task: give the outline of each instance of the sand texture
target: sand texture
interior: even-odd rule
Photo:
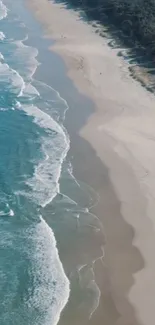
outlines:
[[[35,12],[36,16],[46,27],[46,35],[56,41],[51,49],[63,57],[68,69],[68,75],[73,81],[79,92],[84,94],[91,98],[95,105],[95,112],[89,118],[86,125],[80,130],[80,135],[90,143],[103,163],[107,167],[111,181],[120,204],[120,211],[124,224],[115,217],[115,207],[109,206],[109,211],[114,210],[107,220],[102,219],[107,239],[107,249],[105,249],[105,259],[110,275],[110,285],[116,308],[120,316],[116,322],[110,320],[104,325],[154,325],[155,321],[155,260],[154,256],[155,246],[155,126],[155,97],[129,75],[128,65],[121,57],[117,56],[118,50],[110,48],[107,44],[109,41],[95,33],[95,29],[89,24],[81,19],[79,15],[72,10],[68,10],[61,4],[56,4],[52,1],[42,0],[31,0],[30,5]],[[135,310],[136,318],[132,318],[132,310],[127,307],[126,299]],[[133,248],[128,250],[128,240],[132,241]],[[128,224],[130,232],[125,230]],[[102,193],[102,187],[100,183],[100,193]],[[103,324],[102,317],[99,324]],[[100,203],[100,213],[102,208]]]

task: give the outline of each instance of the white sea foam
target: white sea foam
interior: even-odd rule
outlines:
[[[18,62],[17,71],[11,68],[13,57],[9,65],[0,63],[0,81],[6,83],[12,93],[13,91],[18,99],[14,109],[23,109],[28,115],[32,116],[35,123],[45,130],[45,135],[41,138],[44,157],[42,161],[36,166],[33,178],[26,180],[31,190],[27,194],[32,201],[44,207],[47,204],[52,200],[59,190],[59,180],[61,171],[61,167],[69,148],[69,140],[67,135],[64,130],[63,126],[59,125],[52,117],[33,105],[24,105],[20,103],[21,97],[31,97],[40,95],[36,88],[31,85],[32,77],[39,63],[36,58],[38,54],[37,49],[27,46],[23,43],[27,38],[23,39],[25,40],[13,42],[18,46],[14,53],[16,60],[16,66]],[[57,324],[62,310],[68,301],[69,295],[69,281],[64,272],[59,256],[53,231],[48,226],[41,216],[40,221],[30,232],[31,240],[34,244],[33,249],[30,253],[30,258],[32,261],[33,282],[34,286],[29,288],[30,292],[29,299],[23,302],[35,310],[38,309],[40,313],[40,319],[34,320],[34,325],[46,324],[45,325]],[[10,216],[14,216],[14,212],[9,206],[7,212],[2,211],[4,216],[4,212]],[[57,99],[63,101],[58,92]],[[68,108],[67,103],[64,101],[66,108]],[[2,34],[0,34],[0,39],[2,39]],[[28,250],[25,251],[28,255]],[[0,59],[4,59],[2,56]]]
[[[17,96],[19,99],[16,103],[15,108],[24,110],[28,115],[32,116],[35,123],[45,130],[45,136],[41,137],[42,145],[42,150],[44,154],[43,160],[36,166],[34,174],[32,178],[26,181],[30,189],[26,195],[34,202],[44,207],[47,204],[52,200],[59,190],[59,181],[62,163],[67,153],[69,146],[69,140],[63,128],[50,116],[34,105],[24,105],[20,103],[20,98],[25,96],[32,98],[40,95],[36,88],[31,84],[32,78],[39,63],[36,59],[39,51],[23,44],[25,40],[16,42],[17,48],[14,55],[18,58],[19,66],[16,71],[12,69],[6,64],[0,65],[0,73],[4,82],[8,79],[15,92],[18,88]],[[43,323],[49,325],[58,323],[61,311],[68,300],[69,294],[69,281],[64,272],[63,267],[60,261],[53,232],[48,226],[45,221],[41,218],[41,222],[34,229],[32,236],[32,241],[34,241],[34,249],[32,253],[33,263],[33,269],[34,283],[33,294],[30,295],[29,301],[24,302],[32,307],[37,308],[42,311]],[[57,100],[63,102],[63,100],[56,91]],[[12,217],[14,212],[10,209],[8,213]],[[65,110],[68,106],[64,100]],[[34,325],[38,325],[37,321]],[[25,62],[26,64],[23,69]]]
[[[38,55],[38,51],[35,47],[28,46],[23,43],[28,39],[28,35],[26,35],[24,39],[15,41],[13,40],[12,39],[12,43],[16,45],[16,49],[13,51],[13,55],[15,59],[17,68],[17,74],[21,77],[24,82],[18,97],[26,96],[26,97],[31,99],[31,101],[36,98],[35,97],[40,95],[37,89],[31,84],[32,80],[32,78],[39,64],[40,64],[36,58]]]
[[[23,95],[26,96],[30,97],[32,101],[36,96],[40,96],[40,94],[38,90],[30,83],[26,85],[24,91],[23,90]],[[34,98],[33,96],[34,94]]]
[[[94,293],[93,298],[94,298],[93,305],[91,309],[90,316],[89,314],[89,318],[90,320],[92,316],[98,307],[99,305],[101,294],[101,292],[98,286],[95,281],[96,280],[92,280],[89,284],[89,285],[88,289],[89,287],[93,292]]]
[[[63,105],[63,109],[60,110],[62,111],[58,113],[61,115],[61,120],[64,121],[66,113],[69,108],[67,101],[63,98],[61,96],[59,92],[50,86],[45,83],[41,81],[35,80],[35,84],[39,87],[42,86],[40,87],[44,90],[44,94],[47,100],[50,93],[50,97],[52,93],[52,100],[49,100],[50,103],[51,101],[51,107],[54,108],[52,107],[56,104],[54,103],[58,103],[62,105]]]
[[[94,312],[95,312],[99,305],[100,301],[101,293],[100,289],[95,281],[95,274],[94,270],[95,264],[97,261],[100,261],[102,265],[103,264],[104,254],[104,248],[105,247],[101,246],[102,255],[98,257],[94,260],[92,261],[92,265],[91,269],[93,277],[93,278],[89,286],[95,293],[93,305],[91,309],[90,315],[89,318],[91,318]]]
[[[81,287],[86,289],[89,293],[90,298],[91,296],[90,304],[88,312],[89,312],[89,318],[90,320],[92,316],[94,312],[95,312],[99,305],[101,294],[101,292],[95,280],[94,264],[97,259],[91,263],[93,264],[91,265],[87,264],[79,265],[77,269],[79,278],[80,285]]]
[[[80,185],[75,177],[73,173],[73,167],[71,163],[72,162],[68,162],[68,171],[69,175],[70,175],[77,185],[79,188],[80,186]]]
[[[14,216],[14,212],[10,207],[8,203],[5,204],[4,202],[5,208],[2,210],[0,210],[0,217],[9,216]]]
[[[24,95],[29,96],[35,95],[39,96],[39,93],[35,87],[30,84],[31,80],[32,77],[35,72],[36,69],[39,64],[37,60],[36,61],[36,57],[38,54],[38,50],[32,47],[27,46],[23,44],[23,41],[26,41],[28,36],[27,36],[23,39],[25,40],[13,41],[17,46],[17,49],[13,52],[15,56],[16,56],[18,57],[18,61],[23,63],[22,68],[23,69],[18,69],[18,71],[9,66],[9,64],[3,63],[0,64],[0,77],[1,75],[0,81],[5,82],[10,82],[13,88],[11,90],[16,93],[17,93],[18,97],[20,97]],[[0,40],[4,39],[5,37],[4,33],[0,31]],[[0,60],[4,60],[4,56],[0,53]],[[24,71],[24,67],[26,67],[26,73],[24,74],[21,72]],[[25,64],[26,61],[26,66]]]
[[[50,89],[48,90],[52,91],[52,94],[54,91],[55,97],[55,98],[59,100],[60,101],[64,102],[66,110],[67,109],[69,108],[68,105],[67,101],[63,98],[61,96],[59,92],[50,86],[43,82],[38,80],[36,80],[37,83],[44,87]]]
[[[10,68],[8,64],[2,63],[0,63],[0,82],[9,83],[12,88],[11,87],[11,91],[15,92],[18,95],[16,96],[21,96],[25,87],[25,83],[23,79],[20,75],[16,70]]]
[[[2,209],[0,212],[0,216],[8,215],[9,214],[4,211]]]
[[[4,57],[0,51],[0,60],[2,60],[3,62],[4,58]]]
[[[54,234],[52,230],[43,219],[40,215],[40,223],[37,224],[31,232],[31,239],[33,243],[33,250],[34,251],[30,252],[33,263],[33,277],[34,287],[30,294],[30,298],[26,301],[27,305],[31,308],[39,309],[41,313],[41,319],[35,321],[34,325],[42,324],[47,325],[55,325],[59,320],[61,311],[64,307],[68,301],[70,288],[69,287],[69,281],[64,272],[62,264],[59,258],[58,252],[55,239]]]
[[[8,111],[8,108],[0,107],[0,111],[3,112],[1,111],[5,112],[3,111]]]
[[[19,62],[23,63],[22,67],[22,71],[19,72],[21,73],[25,71],[25,73],[23,77],[25,77],[27,82],[33,81],[31,79],[35,72],[39,64],[40,64],[36,58],[38,55],[38,51],[36,48],[29,46],[25,45],[24,42],[25,41],[28,39],[28,35],[26,35],[26,37],[22,40],[14,41],[13,43],[17,45],[15,52],[14,50],[14,55],[18,58],[18,62]],[[26,66],[25,64],[26,61]]]
[[[69,139],[62,126],[57,123],[51,116],[41,110],[37,107],[33,105],[24,105],[20,106],[17,102],[18,109],[22,108],[27,114],[34,117],[34,122],[46,131],[47,135],[42,137],[42,150],[44,154],[44,159],[36,166],[34,174],[32,178],[27,180],[27,183],[32,190],[32,194],[26,194],[38,204],[43,207],[50,203],[59,191],[59,180],[61,172],[62,163],[65,158],[69,148]]]
[[[20,102],[18,101],[16,101],[15,108],[20,109],[22,108],[22,106]]]
[[[5,35],[1,30],[0,32],[0,40],[4,40],[5,39]]]
[[[3,4],[4,3],[0,0],[0,20],[4,19],[7,15],[7,7]]]
[[[9,214],[10,216],[14,216],[14,211],[11,209],[10,208]]]

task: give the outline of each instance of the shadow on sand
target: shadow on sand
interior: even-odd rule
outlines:
[[[98,20],[94,20],[94,12],[92,15],[92,9],[88,8],[89,7],[84,8],[74,4],[72,4],[72,0],[55,0],[55,2],[63,5],[70,10],[74,10],[79,13],[79,18],[86,21],[94,27],[96,33],[108,40],[108,45],[112,48],[118,51],[117,55],[122,57],[128,63],[129,67],[128,67],[130,75],[136,80],[140,82],[142,86],[146,88],[149,91],[153,93],[155,92],[155,59],[150,54],[148,49],[143,47],[137,42],[133,36],[126,36],[119,28],[114,20],[113,21],[105,15],[105,17],[102,16],[102,22]]]

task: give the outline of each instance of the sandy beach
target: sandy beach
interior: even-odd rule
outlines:
[[[94,151],[94,160],[86,161],[85,168],[81,165],[81,175],[100,195],[100,201],[95,210],[103,225],[106,238],[104,261],[107,277],[104,273],[100,264],[95,267],[99,286],[102,292],[99,306],[95,316],[88,323],[94,324],[117,325],[154,325],[155,313],[155,285],[154,281],[155,267],[154,253],[155,245],[155,180],[155,97],[130,76],[127,62],[117,55],[119,49],[113,49],[108,46],[108,40],[99,36],[91,25],[81,19],[78,13],[65,8],[63,4],[56,4],[52,1],[42,0],[27,0],[39,21],[43,23],[47,37],[51,37],[55,42],[51,49],[60,55],[65,62],[68,70],[68,75],[74,83],[78,91],[92,100],[95,106],[95,111],[88,119],[86,124],[80,131],[80,136],[89,142]],[[95,153],[106,168],[106,172],[100,173],[95,163]],[[107,185],[107,173],[112,185],[110,189]],[[75,319],[73,314],[70,323]],[[76,320],[75,324],[81,324]]]

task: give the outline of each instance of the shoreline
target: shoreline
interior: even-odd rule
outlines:
[[[103,173],[92,171],[97,167],[88,161],[89,171],[81,165],[77,166],[75,160],[74,167],[75,171],[100,193],[103,199],[95,209],[102,222],[105,229],[107,243],[105,249],[105,263],[108,267],[108,277],[110,281],[110,291],[116,311],[115,319],[107,320],[109,325],[138,325],[153,325],[154,313],[154,306],[151,298],[155,293],[155,288],[153,284],[155,265],[151,251],[155,246],[153,216],[155,210],[153,200],[149,195],[153,187],[151,180],[153,173],[153,165],[148,160],[154,158],[153,153],[154,144],[152,139],[154,134],[153,125],[153,119],[155,115],[153,111],[155,100],[153,95],[148,93],[135,81],[129,75],[126,64],[116,56],[116,52],[108,47],[105,40],[93,32],[93,28],[85,22],[79,21],[77,13],[67,11],[63,6],[50,2],[33,0],[32,6],[38,19],[44,24],[47,31],[47,35],[56,41],[51,49],[60,55],[64,60],[68,69],[68,75],[74,83],[79,92],[89,97],[95,103],[96,109],[80,132],[81,137],[90,143],[93,149],[95,158],[95,152],[103,163]],[[100,324],[104,317],[101,305],[98,311],[99,319],[95,324]],[[110,190],[105,185],[108,173],[114,189]],[[102,282],[101,271],[97,270],[99,282]],[[61,22],[63,17],[63,23],[58,25],[58,16]],[[135,308],[137,318],[136,320],[132,306]],[[118,198],[120,203],[116,202],[114,196]],[[104,170],[105,164],[108,171]]]

